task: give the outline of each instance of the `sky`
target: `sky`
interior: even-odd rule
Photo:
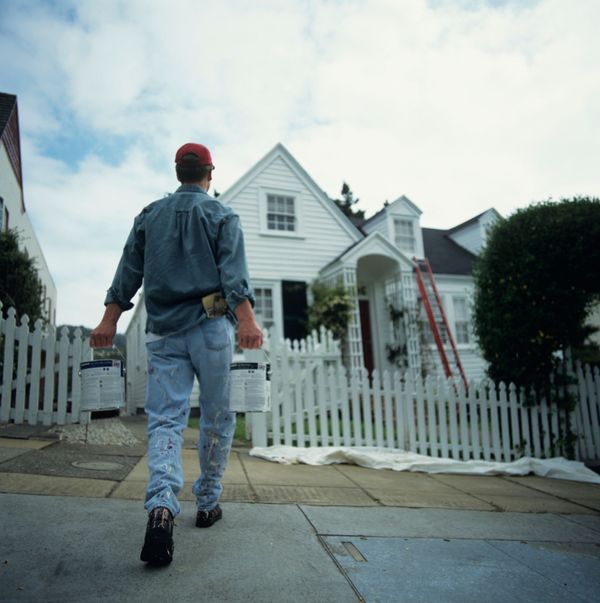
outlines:
[[[92,0],[54,1],[1,0],[0,11],[0,90],[18,95],[25,202],[58,289],[57,323],[96,325],[100,320],[105,292],[109,286],[132,221],[145,205],[177,188],[173,165],[175,150],[186,141],[202,142],[211,149],[216,167],[213,186],[222,193],[280,141],[330,197],[338,197],[343,181],[348,182],[368,216],[376,212],[384,202],[406,194],[422,211],[422,226],[447,229],[493,206],[505,216],[533,202],[582,195],[600,196],[600,38],[597,34],[600,12],[599,0],[219,0]],[[124,330],[130,316],[125,315],[118,328]]]

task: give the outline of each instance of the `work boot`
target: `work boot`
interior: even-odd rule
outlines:
[[[143,548],[141,552],[140,559],[150,565],[160,566],[169,564],[172,561],[174,545],[172,536],[173,532],[174,519],[170,510],[164,507],[157,507],[150,512],[148,520]]]
[[[198,511],[196,518],[196,527],[204,528],[212,526],[214,523],[222,518],[222,510],[218,504],[216,507],[209,511]]]

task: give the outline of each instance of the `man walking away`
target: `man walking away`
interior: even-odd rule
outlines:
[[[222,517],[219,501],[222,490],[221,480],[226,467],[235,427],[235,413],[229,411],[229,369],[233,353],[234,323],[238,322],[238,341],[241,348],[260,348],[264,339],[253,313],[254,300],[247,269],[242,232],[238,216],[207,193],[214,168],[209,150],[201,144],[187,143],[176,152],[176,177],[182,183],[175,193],[148,205],[135,219],[114,278],[105,300],[105,313],[99,325],[91,334],[91,347],[111,347],[116,331],[117,322],[122,312],[133,308],[131,300],[142,284],[147,312],[146,345],[148,359],[147,392],[145,409],[148,419],[148,454],[149,480],[145,498],[145,508],[149,513],[141,560],[154,565],[170,564],[173,554],[173,520],[181,512],[177,497],[183,485],[181,450],[189,415],[189,400],[195,375],[200,382],[200,439],[198,445],[200,476],[192,487],[197,503],[196,527],[209,527]]]

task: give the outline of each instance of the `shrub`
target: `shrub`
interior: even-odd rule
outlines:
[[[583,346],[588,333],[584,321],[592,306],[600,300],[600,199],[579,197],[571,200],[551,201],[535,204],[518,211],[507,219],[501,219],[490,231],[487,244],[475,267],[474,325],[477,338],[484,357],[489,364],[489,376],[496,381],[514,382],[519,385],[545,389],[550,377],[558,367],[560,352]]]

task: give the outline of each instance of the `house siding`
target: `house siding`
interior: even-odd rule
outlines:
[[[4,205],[9,213],[9,228],[19,233],[19,245],[21,249],[26,251],[29,256],[35,259],[35,266],[38,272],[38,276],[46,292],[46,298],[43,314],[50,324],[55,324],[55,319],[57,299],[57,290],[53,279],[28,214],[24,209],[22,201],[22,190],[5,146],[4,142],[0,142],[0,195],[3,199]],[[5,230],[6,225],[2,224]]]
[[[481,227],[478,221],[458,231],[449,234],[450,238],[463,247],[475,254],[478,254],[482,246]]]
[[[365,233],[370,234],[373,232],[378,232],[384,236],[389,239],[390,237],[389,227],[386,212],[382,212],[378,217],[367,223],[361,226]]]
[[[472,308],[474,288],[473,280],[469,277],[458,277],[450,275],[435,275],[436,283],[453,336],[456,341],[454,308],[453,303],[453,297],[465,297],[467,302],[469,325],[469,344],[457,344],[458,353],[466,375],[468,379],[481,379],[485,374],[487,366],[476,344],[472,326]],[[431,356],[439,374],[443,375],[443,369],[437,348],[431,345]]]
[[[237,195],[228,203],[240,217],[244,232],[248,263],[251,279],[288,280],[298,280],[310,283],[316,278],[320,269],[336,257],[355,241],[350,235],[336,220],[281,157],[277,157],[267,166]],[[261,194],[264,189],[293,193],[297,193],[297,206],[301,213],[301,237],[280,236],[261,233]]]

